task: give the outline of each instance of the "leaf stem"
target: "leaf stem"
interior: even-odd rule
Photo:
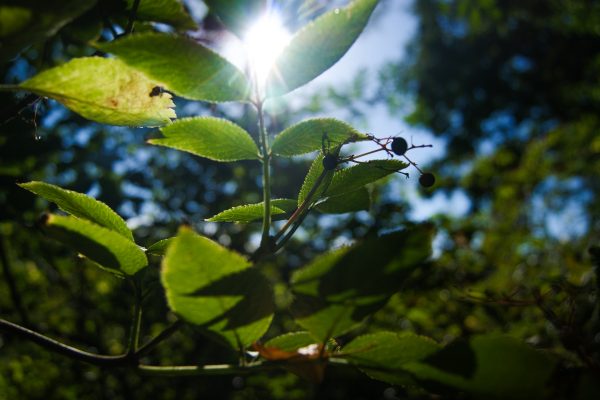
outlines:
[[[262,370],[267,368],[264,362],[259,362],[243,366],[232,364],[199,365],[181,366],[165,366],[139,365],[139,370],[146,375],[159,376],[186,376],[209,375],[223,375],[244,373],[248,373],[255,370]]]
[[[263,176],[263,202],[264,206],[262,234],[260,249],[268,249],[270,228],[271,224],[270,173],[270,152],[267,133],[264,121],[264,116],[263,101],[258,99],[256,105],[258,116],[258,123],[260,139],[262,150]]]
[[[146,375],[157,376],[201,376],[222,375],[250,373],[256,371],[261,371],[283,367],[300,363],[322,363],[326,361],[330,364],[342,366],[350,365],[347,360],[338,358],[328,358],[324,359],[320,359],[297,361],[286,360],[276,361],[260,361],[242,366],[231,364],[200,365],[178,366],[167,366],[139,365],[138,367],[141,372]]]

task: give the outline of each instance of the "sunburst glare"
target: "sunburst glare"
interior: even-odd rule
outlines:
[[[258,19],[247,32],[244,39],[244,45],[246,52],[248,62],[256,82],[257,87],[262,90],[271,69],[278,56],[289,42],[291,36],[284,26],[279,15],[272,10]]]

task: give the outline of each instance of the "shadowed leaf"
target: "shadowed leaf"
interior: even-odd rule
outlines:
[[[269,326],[274,310],[272,289],[267,281],[257,269],[251,268],[249,262],[243,257],[199,235],[184,227],[172,241],[163,260],[161,276],[170,308],[189,322],[218,335],[235,348],[243,348],[258,340],[265,332]]]
[[[347,8],[337,8],[323,15],[304,27],[293,36],[289,44],[278,58],[267,80],[267,92],[269,96],[278,96],[291,91],[311,81],[336,63],[348,50],[363,30],[367,23],[372,12],[379,0],[355,0]]]
[[[378,332],[376,333],[359,336],[343,348],[343,353],[347,355],[347,359],[372,378],[395,384],[406,385],[412,385],[416,384],[410,373],[403,370],[404,365],[422,360],[438,351],[440,347],[432,339],[408,333]]]
[[[217,16],[223,22],[226,27],[240,37],[244,35],[249,28],[249,26],[265,9],[267,2],[266,0],[204,0],[211,12]]]
[[[146,253],[160,256],[164,256],[165,255],[168,248],[168,247],[174,239],[175,238],[167,238],[159,241],[153,244],[146,249]]]
[[[45,221],[45,227],[52,237],[60,241],[116,275],[133,275],[138,271],[146,266],[148,262],[143,250],[138,246],[118,233],[88,221],[70,216],[49,215]]]
[[[432,229],[429,225],[417,225],[406,230],[375,238],[370,238],[351,247],[344,248],[322,255],[305,267],[295,272],[292,276],[291,283],[295,298],[292,310],[297,323],[311,332],[317,340],[322,341],[350,330],[365,318],[385,304],[390,296],[400,290],[406,278],[417,268],[425,263],[430,254]]]
[[[465,391],[477,398],[496,399],[538,399],[545,398],[545,392],[556,365],[556,360],[511,337],[494,334],[473,337],[468,343],[451,344],[437,353],[417,363],[409,364],[402,368],[410,372],[423,383],[434,382],[460,390]],[[455,365],[459,362],[465,365]]]
[[[189,99],[215,102],[232,101],[242,101],[247,99],[249,88],[245,76],[231,63],[213,51],[190,39],[180,36],[158,33],[144,33],[131,35],[115,41],[96,45],[102,50],[116,55],[120,60],[142,72],[152,79],[177,95]]]
[[[70,22],[94,6],[97,0],[46,0],[34,2],[15,2],[11,5],[0,5],[0,63],[4,63],[15,57],[23,50],[29,46],[41,42],[52,37],[62,28]]]
[[[367,210],[370,208],[371,202],[369,191],[363,187],[358,190],[340,195],[329,197],[321,203],[316,206],[317,210],[322,213],[339,214]]]
[[[184,8],[182,3],[178,0],[141,0],[138,5],[136,16],[136,20],[159,22],[171,25],[179,29],[193,29],[196,25],[193,20]],[[135,0],[126,0],[127,6],[127,10],[131,10]]]

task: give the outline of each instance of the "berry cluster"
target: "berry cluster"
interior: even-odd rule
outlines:
[[[407,141],[403,138],[399,137],[392,138],[391,147],[391,151],[395,154],[399,156],[404,156],[406,159],[405,153],[409,149]],[[419,167],[413,162],[407,158],[410,164],[414,166],[421,174],[419,179],[419,183],[424,187],[428,188],[433,186],[435,182],[435,176],[429,172],[425,172],[421,171]],[[418,146],[412,146],[409,148],[414,148]]]
[[[429,172],[423,172],[416,163],[409,159],[406,155],[407,151],[417,148],[432,147],[431,145],[409,145],[405,139],[400,137],[396,137],[378,138],[372,135],[368,135],[369,140],[377,144],[380,148],[357,155],[351,155],[347,157],[339,157],[339,152],[341,145],[335,148],[335,151],[330,151],[329,140],[325,132],[322,139],[323,143],[322,150],[324,157],[322,161],[323,168],[327,171],[333,170],[341,163],[348,162],[361,163],[358,159],[367,155],[382,151],[386,152],[391,158],[395,155],[400,156],[407,160],[409,164],[416,168],[420,174],[419,181],[420,185],[426,188],[432,187],[435,183],[435,176]],[[404,174],[408,177],[408,173],[400,172]]]

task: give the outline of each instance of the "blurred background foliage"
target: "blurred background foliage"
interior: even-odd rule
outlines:
[[[561,355],[565,367],[599,367],[600,311],[591,247],[599,244],[600,135],[600,4],[593,0],[508,1],[492,0],[414,0],[412,6],[419,25],[407,53],[386,64],[379,72],[375,94],[367,96],[368,77],[363,72],[345,87],[337,86],[289,105],[279,103],[269,119],[271,132],[277,132],[299,118],[326,111],[343,112],[351,123],[368,117],[364,107],[384,104],[391,113],[433,133],[446,143],[445,153],[426,167],[437,175],[437,186],[422,195],[462,192],[468,200],[468,211],[460,216],[442,212],[432,218],[439,230],[433,261],[360,330],[415,331],[444,343],[481,332],[504,332]],[[0,316],[82,348],[114,355],[124,351],[133,298],[125,283],[87,264],[40,232],[35,222],[50,205],[14,185],[17,181],[42,180],[93,195],[118,211],[134,227],[137,241],[147,245],[174,234],[181,223],[189,223],[199,232],[245,254],[255,250],[261,226],[206,223],[203,219],[231,206],[260,201],[260,165],[252,162],[221,164],[144,143],[153,130],[107,127],[83,119],[54,102],[30,96],[0,93]],[[243,377],[148,378],[124,369],[106,370],[80,364],[0,333],[0,399],[191,398],[272,399],[428,398],[427,394],[374,381],[352,369],[328,369],[324,383],[314,386],[289,373],[275,372]],[[95,54],[88,40],[111,40],[127,26],[131,2],[112,0],[91,1],[0,1],[0,70],[4,83],[15,83],[74,57]],[[403,227],[415,205],[385,187],[375,190],[373,211],[321,219],[311,215],[289,247],[273,259],[268,270],[281,308],[269,336],[296,329],[286,311],[290,301],[285,283],[294,269],[334,245]],[[236,355],[206,339],[189,326],[185,327],[147,357],[152,363],[181,364],[235,362]],[[206,44],[217,45],[224,26],[210,13],[187,12],[182,7],[171,14],[141,13],[135,30],[182,30]],[[205,115],[227,116],[255,135],[256,119],[251,107],[177,102],[178,116]],[[274,159],[274,197],[295,197],[311,160]],[[171,321],[159,284],[148,282],[149,293],[144,302],[143,336],[149,339]],[[298,26],[341,1],[296,0],[285,3],[284,11],[301,10]],[[190,0],[183,5],[197,11],[201,1]],[[568,394],[569,382],[565,378],[562,390]],[[596,268],[600,268],[600,252],[596,251]],[[157,257],[151,266],[156,272],[160,261]],[[382,1],[379,7],[389,7],[392,1]],[[31,11],[15,13],[15,7]]]

